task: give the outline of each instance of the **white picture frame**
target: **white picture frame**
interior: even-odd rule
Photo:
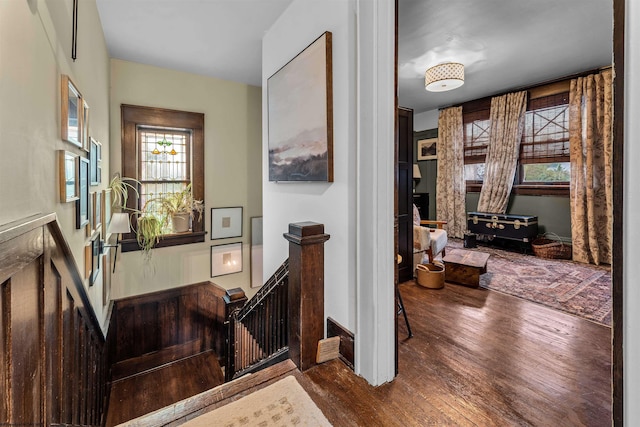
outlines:
[[[211,240],[230,238],[242,237],[243,207],[226,207],[222,208],[211,208]]]
[[[242,243],[234,243],[211,246],[210,256],[211,278],[215,277],[242,272],[243,264]]]

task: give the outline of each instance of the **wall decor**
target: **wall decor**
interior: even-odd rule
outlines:
[[[78,170],[78,200],[76,200],[76,229],[80,229],[89,224],[89,160],[83,157],[78,156],[77,166]]]
[[[332,81],[332,32],[326,32],[269,78],[267,82],[268,116],[269,181],[310,181],[333,182],[333,116]]]
[[[103,252],[101,263],[103,275],[103,279],[102,283],[103,289],[102,288],[103,307],[109,303],[110,299],[111,279],[112,273],[111,269],[112,261],[112,252],[108,246]]]
[[[104,226],[103,228],[106,234],[111,221],[112,211],[112,191],[109,187],[109,189],[104,189],[102,193],[102,199],[101,203],[102,211],[101,215]]]
[[[236,237],[242,237],[243,207],[227,207],[225,208],[211,208],[211,240]]]
[[[59,176],[59,187],[60,201],[63,203],[70,202],[78,199],[78,183],[77,176],[76,157],[78,156],[73,153],[63,150],[58,150]]]
[[[89,107],[86,101],[82,98],[82,119],[81,123],[82,135],[82,147],[85,151],[89,151],[90,140],[89,133]]]
[[[261,287],[263,284],[263,242],[262,217],[251,217],[251,246],[250,250],[251,282],[251,288]]]
[[[417,161],[428,160],[432,160],[437,159],[437,138],[431,138],[429,139],[422,139],[417,141]]]
[[[94,285],[99,277],[100,272],[101,246],[101,234],[98,232],[93,234],[90,245],[90,259],[91,267],[90,265],[89,283],[90,287]]]
[[[97,192],[93,194],[93,208],[92,212],[93,218],[93,226],[96,230],[100,228],[102,223],[102,192]]]
[[[78,147],[82,147],[82,125],[83,105],[80,93],[69,77],[66,75],[61,75],[61,136],[62,140],[69,142]]]
[[[215,277],[240,272],[242,271],[242,243],[233,243],[229,244],[217,245],[211,246],[211,277]]]
[[[99,155],[101,143],[91,137],[90,140],[90,151],[89,155],[90,161],[90,185],[94,186],[100,184],[101,179],[101,168],[98,163],[99,161]]]

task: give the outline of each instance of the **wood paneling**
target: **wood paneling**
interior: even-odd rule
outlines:
[[[0,425],[47,425],[66,424],[100,425],[106,404],[106,357],[104,342],[97,320],[88,306],[88,300],[81,277],[53,214],[33,217],[0,227],[0,305],[2,312],[0,319],[0,397]]]
[[[219,363],[224,365],[226,328],[224,324],[225,320],[224,289],[210,282],[202,283],[121,299],[115,301],[109,331],[110,349],[114,372],[118,377],[130,375],[155,366],[209,350],[213,350],[219,358]]]

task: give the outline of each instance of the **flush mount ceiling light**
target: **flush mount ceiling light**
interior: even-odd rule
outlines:
[[[456,89],[464,84],[464,65],[460,63],[447,62],[433,66],[425,71],[425,89],[432,92],[441,92]]]

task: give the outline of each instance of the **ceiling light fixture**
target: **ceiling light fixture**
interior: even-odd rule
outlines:
[[[441,92],[456,89],[464,84],[464,65],[460,63],[446,62],[434,66],[428,69],[425,73],[425,89],[432,92]]]

